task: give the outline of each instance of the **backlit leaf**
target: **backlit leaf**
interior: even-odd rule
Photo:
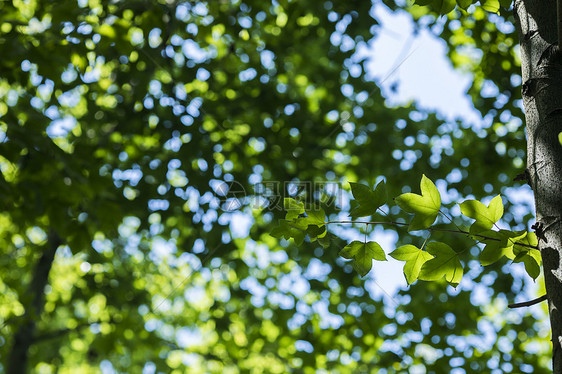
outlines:
[[[271,236],[278,238],[283,238],[287,240],[293,237],[295,244],[300,245],[303,241],[305,236],[305,232],[301,229],[295,227],[296,222],[292,222],[285,220],[279,220],[279,224],[277,227],[273,228],[271,232]]]
[[[439,212],[441,204],[441,197],[435,185],[430,179],[423,175],[420,185],[421,195],[410,193],[402,194],[395,199],[398,205],[406,212],[415,214],[408,228],[409,231],[414,231],[428,228],[433,224]]]
[[[323,209],[319,208],[314,208],[312,209],[306,211],[306,212],[308,220],[307,221],[309,225],[314,225],[321,226],[325,225],[326,215]]]
[[[529,275],[535,280],[540,274],[540,267],[542,261],[540,251],[534,249],[530,249],[527,251],[523,251],[518,253],[513,261],[516,263],[523,262],[526,270]]]
[[[432,3],[434,1],[432,0],[415,0],[415,4],[422,6],[426,6]]]
[[[379,207],[385,204],[387,200],[387,195],[385,181],[380,181],[373,192],[369,186],[357,183],[350,183],[352,193],[358,205],[350,214],[353,217],[361,217],[373,215]]]
[[[304,213],[304,206],[303,202],[297,202],[295,199],[291,198],[285,198],[284,201],[284,207],[287,213],[286,214],[285,219],[287,220],[291,220],[298,217],[300,214]]]
[[[368,242],[366,243],[358,241],[353,241],[340,251],[339,255],[347,259],[351,259],[353,268],[362,276],[366,275],[372,269],[372,260],[387,261],[384,251],[377,242]]]
[[[520,251],[525,249],[526,248],[530,248],[527,246],[532,246],[537,247],[538,245],[538,239],[536,233],[532,232],[528,232],[526,236],[515,242],[515,248]],[[524,244],[524,246],[518,245],[519,244]]]
[[[542,257],[540,251],[537,249],[529,246],[538,246],[538,239],[535,233],[529,232],[525,237],[515,243],[513,251],[515,255],[513,262],[523,262],[526,270],[529,275],[534,279],[538,277],[540,273],[540,267],[542,263]]]
[[[392,252],[389,255],[397,260],[402,261],[406,261],[404,268],[404,274],[408,283],[411,284],[415,282],[418,278],[422,265],[433,258],[433,256],[427,252],[420,249],[412,245],[405,245],[396,249]]]
[[[459,7],[465,10],[474,2],[471,0],[457,0],[457,5],[458,3]]]
[[[435,281],[444,277],[448,283],[455,287],[459,284],[463,274],[463,268],[458,257],[458,255],[451,247],[444,243],[438,242],[427,243],[427,252],[434,256],[434,258],[424,263],[419,274],[419,279],[427,281]]]
[[[481,5],[483,9],[489,12],[498,13],[500,6],[500,1],[498,0],[481,0]]]
[[[454,0],[437,0],[437,11],[441,14],[447,14],[454,10],[454,9],[456,5],[456,1]]]
[[[463,215],[476,220],[472,225],[470,229],[470,233],[476,234],[491,229],[496,222],[503,216],[503,203],[500,195],[498,195],[492,199],[488,207],[476,200],[468,200],[460,204],[461,212]]]
[[[325,226],[323,225],[319,226],[313,225],[309,225],[306,230],[306,232],[308,235],[311,241],[312,241],[316,240],[325,236],[327,232]]]
[[[504,256],[513,259],[515,255],[513,254],[514,250],[514,246],[516,242],[524,239],[527,235],[527,231],[518,231],[501,230],[497,231],[485,231],[480,234],[492,238],[488,240],[484,239],[482,240],[486,245],[482,252],[480,254],[479,259],[482,265],[485,266],[492,264],[499,260]]]

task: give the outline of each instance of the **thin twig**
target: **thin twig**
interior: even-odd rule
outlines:
[[[528,301],[519,303],[509,304],[508,307],[513,309],[515,308],[519,308],[531,306],[539,303],[545,300],[547,300],[547,296],[546,294],[538,298]]]
[[[330,224],[334,223],[343,224],[366,224],[375,225],[379,224],[382,225],[405,226],[410,225],[407,223],[391,221],[370,221],[366,222],[362,221],[328,221],[324,224]],[[425,229],[429,231],[444,232],[448,232],[452,233],[459,234],[469,235],[482,238],[486,240],[495,241],[501,241],[501,239],[489,237],[485,235],[479,234],[473,234],[469,232],[459,229],[455,230],[451,229],[438,228],[432,227]],[[533,245],[522,243],[514,243],[520,246],[534,249],[538,249],[538,247]]]
[[[449,223],[452,223],[457,229],[462,231],[458,225],[454,222],[452,218],[451,218],[442,211],[440,209],[439,212],[441,214],[451,222]]]
[[[421,247],[420,246],[420,250],[424,250],[423,249],[425,246],[427,242],[431,236],[431,232],[430,232],[424,241]]]
[[[378,210],[376,211],[379,211],[384,215],[388,217],[388,213],[387,213],[380,207],[376,209]]]

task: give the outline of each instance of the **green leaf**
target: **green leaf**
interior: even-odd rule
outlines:
[[[315,208],[315,209],[308,210],[306,211],[308,224],[311,225],[321,226],[325,225],[326,215],[323,209],[319,208]]]
[[[537,249],[526,246],[520,245],[523,244],[533,246],[538,246],[538,238],[534,232],[530,232],[523,238],[522,238],[515,243],[513,251],[515,255],[513,262],[523,262],[526,270],[529,275],[534,279],[538,277],[540,273],[540,267],[542,263],[542,259],[540,251]]]
[[[305,232],[294,225],[298,224],[295,221],[279,220],[279,226],[272,229],[270,235],[277,238],[283,238],[288,240],[292,237],[297,245],[302,244],[305,236]]]
[[[326,228],[324,224],[320,225],[310,225],[310,217],[300,217],[290,221],[286,221],[288,226],[295,231],[290,231],[291,237],[296,238],[300,238],[301,235],[308,234],[311,241],[315,240],[326,235]]]
[[[463,215],[476,220],[470,228],[470,233],[476,234],[491,229],[496,222],[503,216],[503,203],[500,195],[497,195],[490,203],[488,207],[476,200],[468,200],[460,204],[461,212]]]
[[[306,231],[311,241],[312,241],[316,240],[325,236],[327,232],[325,227],[324,225],[320,226],[313,225],[309,225]]]
[[[434,9],[437,13],[442,14],[446,14],[450,12],[455,8],[456,4],[456,0],[415,0],[415,4],[422,6],[429,6]]]
[[[303,243],[305,236],[305,231],[295,230],[292,236],[296,245],[299,246]]]
[[[525,268],[527,272],[533,279],[534,280],[536,280],[540,274],[540,263],[536,260],[535,256],[529,255],[530,256],[526,256],[523,260]]]
[[[278,238],[283,238],[287,240],[292,237],[291,236],[290,229],[286,220],[279,220],[279,225],[273,228],[270,234],[272,236]]]
[[[433,224],[439,212],[441,204],[441,197],[435,185],[430,179],[423,175],[420,185],[421,195],[410,193],[402,194],[395,199],[400,208],[409,213],[413,213],[415,214],[409,226],[408,231],[414,231],[428,228]]]
[[[406,261],[404,268],[404,274],[408,283],[411,284],[415,282],[418,278],[422,265],[433,258],[432,255],[412,245],[405,245],[396,249],[392,252],[389,255],[397,260],[402,261]]]
[[[532,232],[528,232],[527,235],[521,238],[517,241],[515,243],[515,251],[518,252],[531,249],[532,248],[526,247],[528,246],[532,246],[537,247],[538,245],[538,239],[536,233]],[[526,246],[522,246],[517,244],[521,244],[528,245]]]
[[[304,231],[308,228],[309,225],[307,217],[299,217],[292,220],[288,221],[288,225],[294,228],[299,230]]]
[[[447,14],[454,10],[454,9],[456,5],[456,1],[454,0],[438,0],[437,3],[437,11],[441,14]]]
[[[340,251],[339,255],[347,259],[353,259],[352,266],[361,276],[365,276],[372,268],[372,260],[386,261],[387,260],[384,252],[380,245],[375,242],[368,242],[366,243],[358,241],[353,241]]]
[[[523,262],[526,270],[529,275],[535,280],[540,274],[540,268],[542,261],[541,255],[539,250],[534,249],[530,249],[527,251],[523,251],[518,253],[513,261],[516,263]]]
[[[558,135],[558,139],[560,144],[562,145],[562,133],[561,131]]]
[[[325,220],[326,216],[324,210],[320,208],[306,211],[307,217],[298,216],[302,213],[304,213],[304,203],[297,203],[294,199],[286,198],[285,201],[285,206],[287,210],[286,217],[292,217],[292,219],[280,220],[280,225],[274,229],[272,231],[271,235],[277,237],[284,237],[285,239],[294,238],[296,244],[302,244],[305,235],[308,234],[311,241],[324,237],[326,235]]]
[[[352,193],[358,205],[350,214],[353,217],[361,217],[373,215],[377,210],[378,208],[386,203],[387,199],[386,185],[384,181],[382,181],[377,184],[374,191],[368,186],[357,183],[350,183]]]
[[[456,1],[459,7],[465,10],[474,2],[471,0],[458,0]]]
[[[507,247],[503,246],[501,242],[494,241],[487,243],[485,247],[482,251],[479,256],[479,260],[482,266],[486,266],[494,263],[501,259],[507,253],[508,249]]]
[[[500,5],[500,1],[498,0],[481,0],[481,5],[483,9],[489,12],[498,13],[499,11]]]
[[[513,1],[514,0],[500,0],[500,2],[501,6],[505,9],[509,9]]]
[[[499,260],[504,256],[513,259],[515,255],[513,254],[514,250],[514,246],[516,242],[524,239],[527,235],[527,231],[518,231],[501,230],[497,231],[485,231],[480,234],[497,240],[483,239],[486,244],[485,248],[480,254],[479,259],[482,265],[485,266],[492,264]]]
[[[415,0],[415,4],[422,6],[426,6],[432,3],[434,1],[432,0]]]
[[[299,215],[304,213],[304,206],[303,202],[297,202],[295,199],[291,198],[285,198],[284,201],[284,207],[287,212],[285,218],[285,219],[290,221],[291,220],[295,218],[298,218]]]
[[[419,279],[427,281],[435,281],[445,277],[446,281],[454,287],[458,285],[463,275],[463,269],[457,254],[451,247],[444,243],[438,242],[427,243],[427,252],[434,256],[434,258],[424,263],[419,274]]]
[[[327,233],[323,236],[318,238],[318,243],[325,249],[329,247],[331,243],[331,234]]]

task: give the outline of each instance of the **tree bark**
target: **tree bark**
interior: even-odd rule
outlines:
[[[520,39],[523,90],[527,137],[527,170],[535,196],[536,216],[536,231],[539,238],[539,246],[542,256],[551,325],[553,348],[553,373],[562,374],[562,146],[558,140],[558,135],[562,130],[562,60],[558,46],[558,34],[557,5],[556,0],[515,0],[514,5],[515,17]]]
[[[44,305],[44,291],[45,287],[48,283],[48,279],[57,248],[62,244],[62,240],[54,230],[51,230],[48,236],[47,245],[35,268],[32,280],[29,286],[28,294],[31,298],[29,305],[27,305],[23,320],[18,327],[14,335],[12,348],[7,360],[6,374],[23,374],[27,372],[28,362],[28,352],[35,339],[36,321],[40,318]]]

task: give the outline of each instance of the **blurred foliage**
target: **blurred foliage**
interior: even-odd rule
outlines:
[[[327,249],[309,241],[298,247],[269,235],[276,220],[284,215],[278,200],[302,182],[374,182],[386,177],[390,197],[399,195],[403,186],[416,186],[423,172],[455,201],[472,194],[480,198],[520,187],[511,180],[523,170],[524,142],[520,98],[520,76],[511,14],[487,15],[480,7],[439,18],[423,7],[408,8],[419,28],[428,28],[447,43],[452,65],[474,75],[469,93],[484,118],[479,126],[443,120],[439,115],[408,105],[389,108],[376,83],[365,79],[366,56],[354,53],[376,38],[381,29],[368,1],[246,1],[226,0],[175,2],[155,0],[107,1],[12,0],[0,2],[0,252],[0,356],[4,371],[18,335],[33,331],[28,370],[41,373],[108,372],[273,373],[296,372],[381,373],[548,372],[548,331],[540,320],[545,314],[506,310],[506,304],[523,293],[526,280],[503,261],[483,269],[474,261],[465,258],[466,280],[455,290],[442,283],[418,283],[392,297],[381,298],[375,273],[361,280],[337,254],[347,242],[335,236]],[[508,203],[502,224],[525,229],[532,216],[531,208],[513,201]],[[321,197],[327,216],[337,217],[345,207],[346,193],[341,192],[343,204],[330,203],[335,196]],[[47,260],[48,284],[41,284],[39,275],[51,249],[58,247],[52,266]],[[453,247],[474,245],[463,237],[434,236]],[[378,4],[401,12],[399,5],[387,0]],[[396,246],[419,243],[399,236]],[[254,191],[262,182],[268,189]],[[456,218],[461,212],[445,212]]]

